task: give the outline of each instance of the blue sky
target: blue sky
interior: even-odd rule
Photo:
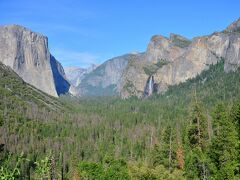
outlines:
[[[86,67],[93,63],[99,64],[112,57],[135,51],[142,52],[146,50],[148,42],[153,35],[158,34],[169,36],[170,33],[176,33],[190,38],[197,36],[209,34],[213,32],[222,30],[232,22],[240,17],[240,0],[203,0],[199,1],[195,0],[122,0],[32,0],[0,0],[0,25],[13,24],[17,24],[22,25],[48,36],[50,51],[64,66],[77,66]]]

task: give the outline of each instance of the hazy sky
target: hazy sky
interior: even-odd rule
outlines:
[[[240,17],[240,0],[157,0],[64,0],[0,0],[0,25],[13,24],[17,24],[22,25],[48,36],[49,40],[49,46],[52,54],[65,66],[80,66],[85,67],[92,63],[100,63],[112,57],[135,51],[141,52],[146,50],[148,42],[153,35],[158,34],[169,36],[170,33],[176,33],[190,38],[197,36],[209,34],[213,32],[222,30],[232,22]]]

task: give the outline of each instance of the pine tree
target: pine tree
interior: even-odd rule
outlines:
[[[160,145],[155,145],[153,149],[152,155],[153,165],[155,166],[160,165],[164,165],[164,167],[171,171],[177,166],[176,163],[176,150],[175,136],[176,136],[174,130],[173,132],[173,128],[171,126],[167,126],[167,127],[164,132],[162,141]]]
[[[240,140],[240,101],[234,104],[232,109],[231,112],[231,119],[237,128],[238,133],[238,137]]]
[[[190,145],[193,148],[197,147],[203,150],[207,145],[208,143],[208,125],[206,115],[204,114],[202,106],[201,107],[200,103],[196,102],[195,106],[194,104],[191,120],[191,124],[188,133],[188,137]]]
[[[236,128],[237,126],[238,136],[238,168],[237,173],[239,176],[240,179],[240,101],[236,102],[238,103],[235,103],[232,109],[231,114],[231,119],[235,125]]]
[[[210,177],[210,173],[211,169],[209,162],[209,158],[207,154],[207,149],[209,142],[208,129],[208,125],[206,116],[203,111],[203,109],[200,103],[196,101],[193,107],[193,111],[192,112],[190,125],[187,133],[189,148],[190,151],[186,156],[185,168],[186,176],[191,179],[195,179],[200,177],[200,179],[206,179]]]
[[[223,104],[219,104],[216,108],[213,118],[214,118],[213,124],[214,130],[214,136],[212,142],[211,149],[214,151],[210,151],[210,155],[212,160],[215,165],[217,170],[216,177],[218,179],[234,179],[234,172],[236,171],[237,165],[237,157],[238,153],[237,149],[238,143],[236,126],[235,128],[234,124],[229,118]]]

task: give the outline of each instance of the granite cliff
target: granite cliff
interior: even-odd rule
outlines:
[[[27,28],[17,25],[8,25],[6,26],[0,26],[0,62],[8,66],[14,70],[24,81],[34,86],[39,89],[48,94],[56,97],[60,95],[68,92],[70,85],[66,79],[64,71],[61,65],[50,53],[48,47],[48,38],[38,33],[33,32]]]
[[[141,59],[136,59],[128,65],[123,74],[122,80],[119,86],[120,95],[124,98],[134,95],[140,97],[144,96],[149,89],[146,89],[150,77],[154,77],[154,91],[157,93],[162,93],[167,90],[168,86],[178,84],[187,80],[187,79],[194,78],[204,70],[208,69],[210,64],[215,64],[222,59],[225,61],[224,68],[225,72],[234,71],[240,66],[240,19],[227,27],[227,29],[221,32],[216,32],[210,35],[201,37],[197,37],[190,40],[181,36],[173,34],[168,38],[161,36],[153,36],[146,51]]]
[[[62,66],[50,53],[48,49],[48,39],[44,36],[17,25],[4,26],[0,27],[0,61],[6,65],[10,66],[23,80],[41,90],[53,96],[57,96],[70,92],[75,95],[80,96],[100,96],[119,95],[123,98],[127,98],[131,96],[144,97],[152,95],[154,93],[164,93],[170,85],[175,85],[195,77],[203,71],[208,69],[209,65],[218,63],[222,58],[224,61],[224,69],[226,73],[236,70],[240,65],[240,18],[221,32],[215,32],[206,36],[196,37],[190,40],[180,35],[170,33],[170,37],[165,37],[160,35],[156,35],[152,37],[145,53],[132,53],[117,57],[111,59],[98,66],[94,66],[88,69],[74,68],[66,68],[67,74],[67,78]]]

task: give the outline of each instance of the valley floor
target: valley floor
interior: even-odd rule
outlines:
[[[126,100],[122,100],[116,97],[92,97],[78,99],[66,96],[58,100],[38,91],[22,82],[13,74],[6,70],[1,74],[0,89],[0,179],[34,179],[38,178],[49,179],[186,179],[240,179],[240,145],[240,101],[240,71],[225,73],[223,69],[223,61],[211,67],[195,78],[175,86],[170,87],[164,95],[155,94],[150,98],[141,100],[133,97]],[[23,93],[27,90],[27,94]]]

